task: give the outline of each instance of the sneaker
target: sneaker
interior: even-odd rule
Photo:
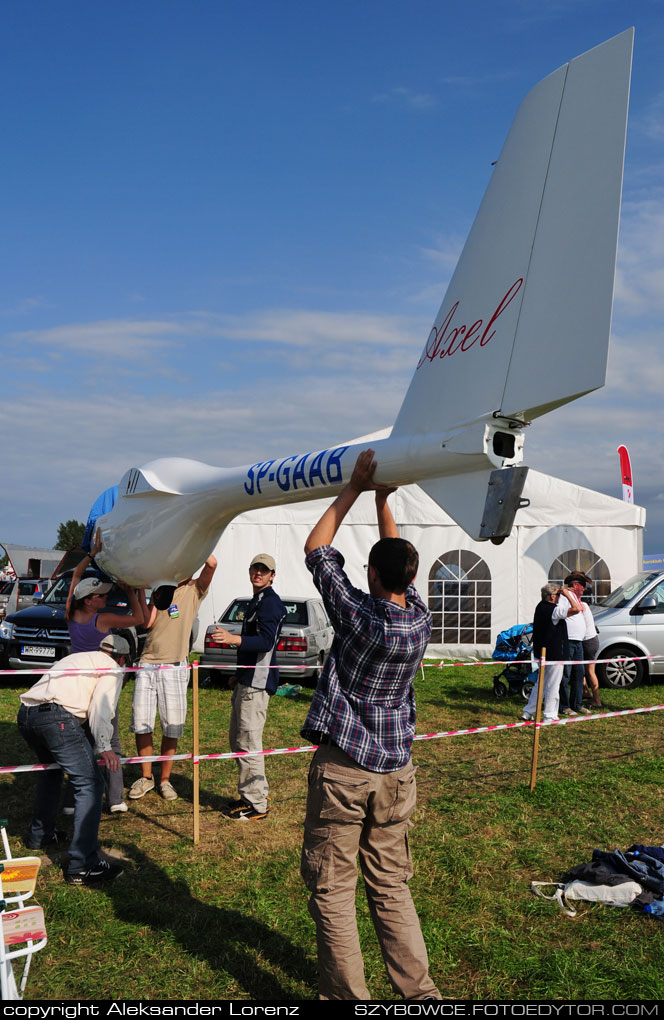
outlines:
[[[24,841],[27,848],[33,850],[43,849],[49,846],[62,846],[69,842],[69,836],[64,830],[56,830],[49,836],[44,836],[39,840],[35,840],[27,836]]]
[[[534,717],[533,715],[524,711],[521,716],[522,721],[533,721]]]
[[[587,715],[591,714],[591,712],[589,708],[581,706],[580,710],[579,710],[581,714]]]
[[[153,790],[155,785],[153,777],[142,777],[134,782],[128,793],[128,797],[131,799],[140,799],[149,792]]]
[[[160,782],[159,791],[163,799],[171,801],[178,799],[178,795],[171,783],[167,780]]]
[[[234,814],[239,811],[251,807],[250,803],[242,799],[238,799],[232,801],[221,809],[223,815],[229,815]]]
[[[575,716],[577,713],[573,710],[571,708],[567,708],[563,710],[562,709],[561,715],[566,716]]]
[[[86,871],[66,873],[65,880],[67,884],[81,886],[98,886],[105,883],[113,881],[122,875],[124,870],[123,866],[119,863],[112,863],[101,859],[96,865]]]
[[[74,806],[65,806],[62,810],[62,814],[66,816],[73,816],[75,812],[75,810]]]
[[[121,802],[116,804],[110,805],[109,809],[111,813],[123,813],[128,811],[128,806],[125,802]]]
[[[226,816],[232,820],[245,822],[262,820],[268,815],[268,809],[262,812],[257,810],[251,805],[246,806],[235,810]]]

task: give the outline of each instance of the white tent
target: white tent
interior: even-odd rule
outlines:
[[[401,535],[411,541],[419,551],[420,570],[415,584],[434,614],[434,631],[430,654],[489,657],[498,632],[517,623],[529,623],[542,586],[551,578],[561,579],[570,569],[584,569],[594,575],[596,594],[603,595],[641,568],[645,509],[530,469],[523,496],[531,503],[518,511],[511,536],[501,545],[474,542],[417,485],[403,486],[390,499]],[[330,501],[321,500],[251,511],[238,516],[226,530],[215,551],[219,564],[209,595],[201,607],[199,634],[195,647],[201,648],[204,629],[217,618],[235,596],[251,594],[247,567],[255,553],[270,552],[277,561],[276,590],[285,597],[316,593],[304,563],[303,548],[307,535]],[[362,494],[343,524],[334,543],[345,556],[348,576],[359,587],[366,587],[365,568],[369,549],[378,536],[372,494]]]

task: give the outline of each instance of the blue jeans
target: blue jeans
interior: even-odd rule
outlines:
[[[584,671],[584,665],[578,664],[569,664],[564,667],[563,677],[560,689],[560,710],[569,707],[578,714],[582,706]],[[584,658],[582,641],[569,640],[569,660],[580,660]]]
[[[98,832],[101,813],[104,782],[93,749],[79,720],[55,702],[28,707],[22,704],[17,719],[20,733],[43,764],[56,762],[61,769],[40,772],[37,777],[32,820],[29,833],[32,842],[54,835],[63,771],[67,772],[74,794],[74,829],[69,851],[68,873],[79,873],[95,866],[99,860]]]

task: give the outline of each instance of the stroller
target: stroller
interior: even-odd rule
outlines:
[[[534,682],[533,667],[530,661],[532,646],[532,624],[516,625],[499,633],[496,640],[496,645],[492,654],[492,659],[506,662],[504,669],[493,678],[493,692],[495,697],[502,698],[506,696],[520,694],[527,701],[530,696]]]

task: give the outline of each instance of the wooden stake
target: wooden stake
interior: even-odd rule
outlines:
[[[534,790],[536,783],[537,763],[538,757],[541,714],[543,695],[546,648],[541,648],[541,654],[538,684],[538,690],[535,719],[533,750],[531,769],[530,786],[530,792]]]
[[[200,840],[200,777],[199,772],[200,766],[198,761],[199,749],[199,701],[198,674],[199,664],[195,660],[193,666],[193,782],[193,842],[196,846]]]

